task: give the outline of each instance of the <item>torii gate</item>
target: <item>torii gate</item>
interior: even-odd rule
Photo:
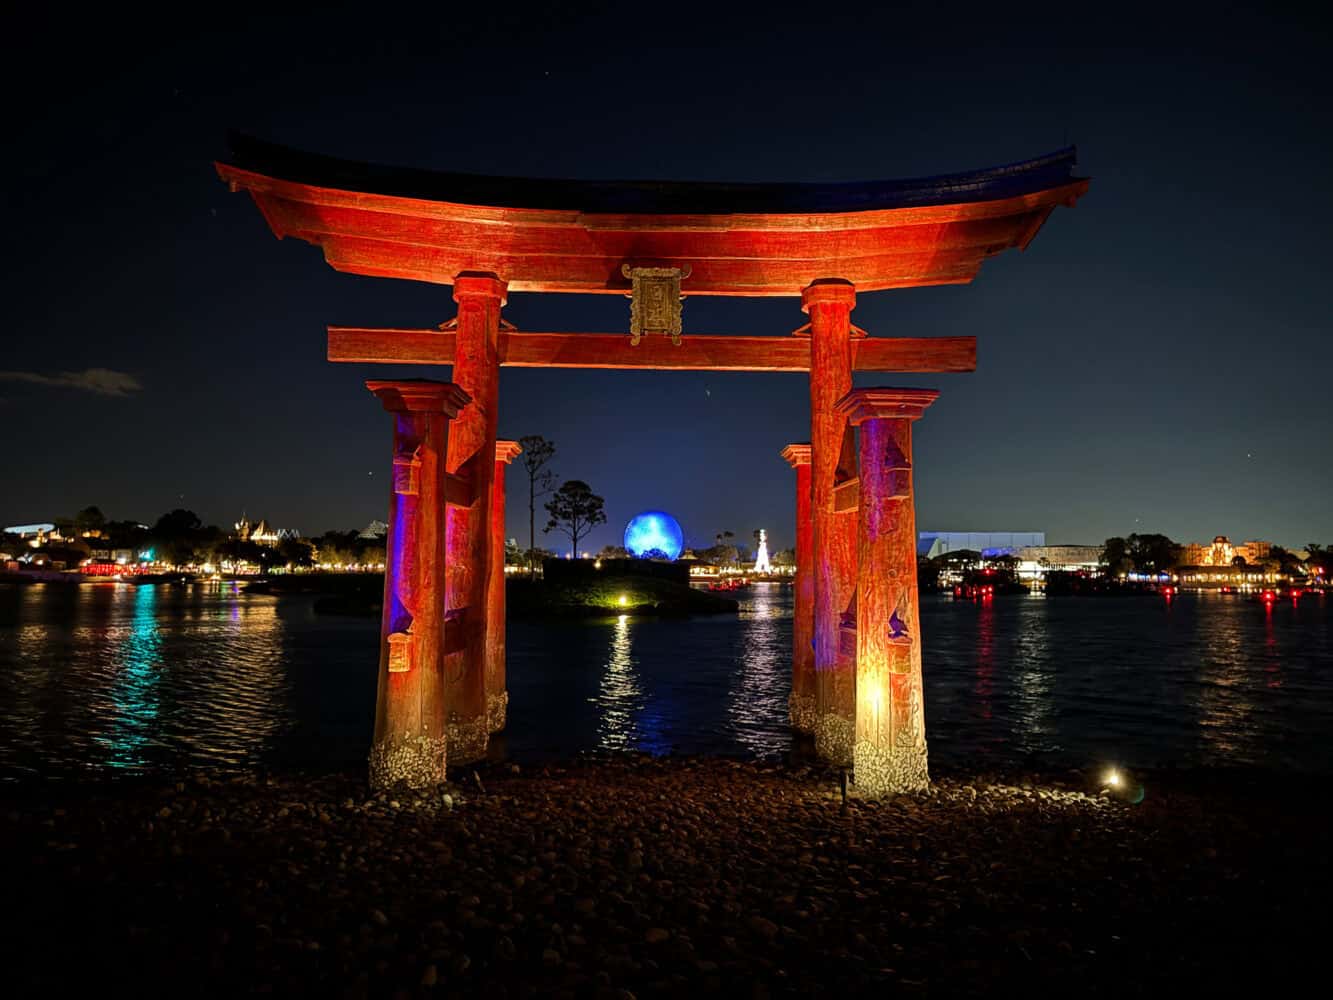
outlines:
[[[972,281],[985,257],[1028,245],[1056,206],[1075,204],[1089,182],[1073,176],[1073,148],[1017,164],[919,180],[840,184],[744,184],[556,181],[475,176],[377,166],[306,153],[233,135],[233,163],[216,166],[232,190],[248,190],[274,233],[319,245],[337,271],[452,285],[458,316],[438,330],[328,328],[328,361],[453,366],[453,383],[415,380],[367,382],[394,417],[393,475],[376,723],[370,758],[371,785],[424,787],[444,781],[446,766],[478,760],[505,719],[503,570],[504,466],[519,452],[516,443],[496,440],[500,366],[791,372],[810,373],[811,439],[781,452],[797,472],[797,564],[791,723],[813,734],[818,755],[852,769],[856,785],[869,795],[922,788],[929,781],[923,713],[910,426],[939,395],[931,389],[852,389],[852,372],[954,372],[975,370],[975,338],[872,338],[849,321],[858,292]],[[633,295],[631,334],[518,332],[500,318],[509,291]],[[680,334],[681,295],[798,296],[810,321],[787,338]]]

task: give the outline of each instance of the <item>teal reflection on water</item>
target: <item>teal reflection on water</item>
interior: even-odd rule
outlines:
[[[108,748],[107,765],[118,768],[138,768],[147,763],[145,751],[156,729],[160,706],[159,687],[163,668],[160,633],[157,615],[157,587],[150,585],[137,586],[128,634],[115,651],[115,674],[109,693],[113,713],[107,733],[97,738]]]

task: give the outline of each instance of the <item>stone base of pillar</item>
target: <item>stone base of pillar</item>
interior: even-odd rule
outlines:
[[[443,784],[445,780],[447,740],[440,738],[432,738],[424,735],[395,741],[387,740],[372,745],[369,758],[369,782],[372,789],[381,790],[398,788],[425,789]]]
[[[489,736],[488,719],[485,715],[465,721],[452,718],[447,727],[448,741],[448,758],[451,765],[460,765],[475,763],[486,757]]]
[[[811,733],[815,730],[816,714],[816,698],[812,695],[803,695],[793,692],[789,697],[789,717],[792,728],[803,733]]]
[[[825,714],[816,720],[813,731],[816,756],[836,766],[848,767],[853,765],[854,722],[837,714]]]
[[[926,745],[888,748],[863,740],[856,743],[854,748],[853,779],[858,792],[870,796],[926,791],[929,785]]]
[[[502,731],[506,727],[508,696],[507,691],[487,693],[487,708],[488,732],[493,733]]]

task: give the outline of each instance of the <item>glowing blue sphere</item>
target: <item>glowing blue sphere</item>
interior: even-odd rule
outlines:
[[[624,547],[637,558],[659,553],[671,560],[678,558],[683,548],[683,533],[677,520],[669,514],[661,511],[647,511],[637,515],[627,524],[624,534]]]

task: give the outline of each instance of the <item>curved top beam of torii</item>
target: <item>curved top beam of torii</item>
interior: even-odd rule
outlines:
[[[1072,176],[1076,154],[1072,148],[1018,164],[919,180],[834,184],[742,184],[544,180],[477,176],[366,164],[292,150],[244,136],[232,136],[233,164],[217,163],[217,171],[233,190],[248,190],[278,238],[293,236],[319,246],[335,270],[448,284],[462,271],[491,271],[514,291],[624,293],[631,287],[621,265],[690,267],[681,289],[686,295],[793,296],[818,278],[842,278],[861,291],[971,282],[985,257],[1029,243],[1056,205],[1072,205],[1088,189],[1088,180]]]

